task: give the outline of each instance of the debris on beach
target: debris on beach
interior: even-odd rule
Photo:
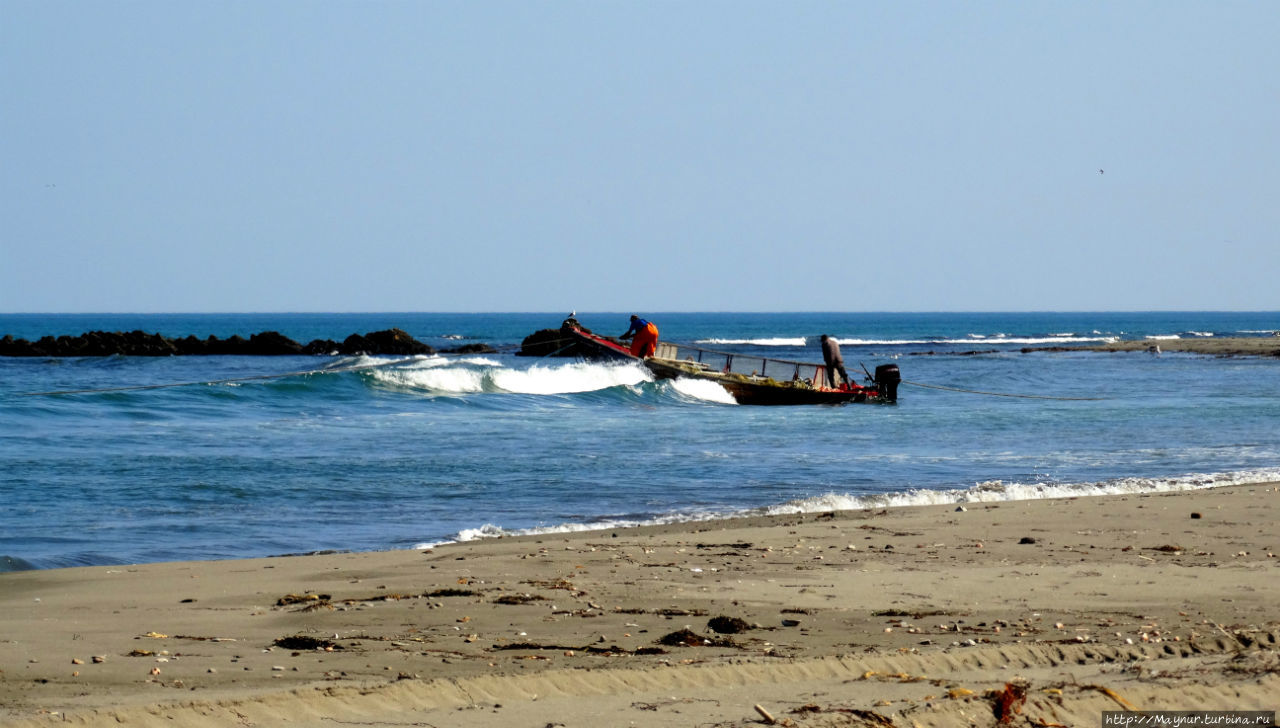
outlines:
[[[275,639],[272,645],[291,650],[323,650],[330,651],[343,649],[342,646],[330,640],[317,638],[304,635],[293,635]]]
[[[992,699],[993,711],[998,723],[1007,724],[1011,722],[1016,714],[1021,712],[1022,707],[1026,700],[1026,684],[1010,682],[1005,684],[1004,689],[989,691],[988,696]]]
[[[859,721],[858,725],[891,727],[896,725],[892,719],[872,710],[865,710],[853,708],[835,707],[822,707],[815,704],[807,704],[790,711],[795,715],[804,715],[828,713],[841,713]]]
[[[295,604],[306,603],[321,601],[329,601],[332,595],[324,594],[305,593],[307,594],[288,594],[278,599],[275,606],[286,606]]]
[[[686,628],[666,634],[656,642],[666,646],[682,646],[697,647],[702,646],[725,647],[739,647],[739,645],[730,638],[713,638],[700,635]]]
[[[526,604],[536,601],[545,601],[546,597],[540,595],[524,593],[526,594],[513,594],[501,596],[493,600],[493,604],[510,605],[515,605]]]
[[[614,612],[620,614],[650,614],[667,617],[684,616],[691,616],[698,617],[707,616],[708,611],[703,609],[686,609],[674,608],[647,609],[639,608],[615,608]]]
[[[566,657],[578,652],[606,656],[657,655],[667,654],[666,650],[656,647],[642,647],[632,650],[613,645],[606,647],[595,645],[578,646],[527,642],[512,643],[493,645],[490,649],[498,651],[562,651]],[[548,659],[535,656],[527,656],[520,659]]]
[[[753,625],[740,618],[724,616],[717,616],[708,621],[708,628],[717,633],[722,634],[735,634],[745,632],[754,628]]]
[[[469,596],[478,596],[481,594],[473,590],[453,588],[443,588],[422,595],[429,598],[442,597]]]

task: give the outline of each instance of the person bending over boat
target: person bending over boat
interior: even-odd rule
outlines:
[[[821,345],[827,374],[828,384],[833,388],[838,387],[840,383],[847,383],[849,379],[843,361],[838,342],[824,333],[821,337]],[[834,375],[838,371],[840,375],[840,379],[838,383]]]
[[[630,319],[630,329],[619,338],[626,340],[634,336],[629,350],[634,356],[645,357],[654,356],[659,334],[658,328],[652,323],[640,318],[633,314]]]

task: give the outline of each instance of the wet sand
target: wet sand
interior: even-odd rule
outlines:
[[[1264,484],[1188,492],[829,513],[493,540],[406,551],[0,573],[0,725],[259,726],[714,726],[996,725],[1003,709],[1015,725],[1099,725],[1102,710],[1275,709],[1280,706],[1280,484]]]

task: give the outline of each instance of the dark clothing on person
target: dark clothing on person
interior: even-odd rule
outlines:
[[[628,338],[635,334],[640,332],[647,328],[650,323],[646,320],[633,316],[631,320],[631,325],[627,332],[623,334],[620,338]]]
[[[842,383],[848,383],[849,379],[843,361],[842,355],[837,341],[827,335],[822,335],[821,340],[822,350],[825,364],[828,386],[837,387]],[[841,377],[838,381],[835,377],[837,371]]]

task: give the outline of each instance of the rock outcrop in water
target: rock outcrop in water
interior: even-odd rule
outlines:
[[[437,352],[434,348],[417,340],[399,328],[362,334],[354,334],[341,342],[329,340],[314,340],[304,346],[275,331],[267,331],[252,335],[247,339],[236,334],[223,340],[213,336],[203,339],[192,336],[176,339],[167,338],[157,333],[92,331],[78,336],[46,336],[34,342],[7,335],[0,339],[0,356],[21,357],[88,357],[117,355],[134,356],[219,355],[271,356],[284,355],[349,355],[364,354],[387,355],[429,355]],[[491,353],[496,350],[485,344],[469,344],[446,353]]]
[[[564,332],[572,321],[582,332],[591,333],[591,331],[577,323],[574,319],[570,318],[563,323],[561,329],[545,329],[539,330],[524,338],[520,349],[516,355],[544,357],[550,356],[563,357],[579,357],[591,354],[573,338]]]

